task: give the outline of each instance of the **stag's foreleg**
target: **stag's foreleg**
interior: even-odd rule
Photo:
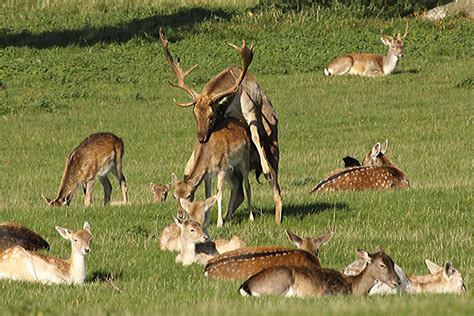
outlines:
[[[102,176],[104,177],[100,177],[99,179],[104,189],[104,205],[107,206],[110,204],[110,203],[112,188],[111,184],[107,176]]]
[[[92,204],[92,201],[93,189],[95,181],[94,179],[90,181],[88,181],[85,183],[85,187],[84,204],[87,208],[88,207]]]
[[[218,212],[218,216],[217,227],[222,227],[224,223],[223,221],[222,212],[222,199],[224,191],[225,179],[226,172],[222,171],[217,174],[217,194]]]

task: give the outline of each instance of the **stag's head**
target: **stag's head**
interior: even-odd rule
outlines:
[[[228,71],[233,78],[231,85],[226,84],[225,80],[218,81],[212,80],[207,84],[203,92],[198,93],[184,83],[185,79],[197,65],[194,66],[185,72],[177,61],[176,63],[169,51],[169,42],[160,28],[160,40],[163,47],[165,56],[178,81],[176,84],[170,83],[174,87],[184,90],[191,98],[190,102],[184,103],[174,102],[181,107],[188,107],[193,106],[193,110],[196,123],[196,132],[199,142],[204,143],[208,141],[212,129],[216,121],[219,110],[219,106],[227,102],[227,100],[237,92],[246,74],[253,57],[253,44],[248,48],[244,40],[241,48],[234,45],[228,44],[238,51],[242,59],[243,67],[239,74],[234,74],[230,69]]]
[[[404,35],[401,36],[399,32],[396,37],[396,38],[386,35],[383,34],[383,29],[381,32],[381,40],[384,44],[385,45],[389,47],[389,50],[391,50],[393,54],[399,58],[403,56],[404,54],[404,40],[408,33],[408,22],[407,22],[405,31]]]

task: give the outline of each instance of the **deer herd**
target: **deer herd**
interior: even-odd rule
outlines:
[[[356,260],[341,271],[326,267],[320,261],[318,255],[321,246],[327,245],[333,236],[332,231],[317,237],[302,238],[287,229],[287,235],[296,248],[281,246],[249,246],[236,234],[230,240],[210,239],[207,227],[210,223],[210,210],[217,204],[217,227],[228,223],[246,195],[249,221],[253,221],[252,196],[249,174],[254,169],[257,180],[262,172],[272,191],[275,210],[275,221],[278,225],[282,219],[282,196],[278,178],[279,156],[278,133],[278,117],[268,97],[248,70],[253,58],[253,45],[231,46],[239,53],[243,67],[228,67],[209,81],[199,94],[185,83],[185,79],[196,66],[185,71],[170,53],[168,41],[160,28],[160,41],[167,61],[178,82],[171,85],[185,91],[191,100],[186,103],[175,102],[179,107],[192,107],[196,125],[196,142],[181,179],[173,173],[171,183],[162,185],[149,183],[154,202],[164,202],[172,188],[177,210],[176,215],[160,236],[160,250],[177,252],[176,262],[187,265],[197,262],[205,265],[204,273],[206,277],[222,280],[244,280],[238,291],[244,296],[278,295],[285,296],[319,296],[351,293],[355,295],[432,292],[437,293],[461,293],[466,291],[463,279],[458,271],[448,261],[442,267],[426,259],[430,273],[422,276],[406,274],[383,249],[378,248],[372,253],[360,250],[356,251]],[[61,283],[83,284],[86,276],[86,258],[91,249],[92,236],[91,227],[87,222],[77,231],[56,227],[59,234],[71,243],[71,257],[65,260],[44,254],[49,248],[48,242],[22,224],[7,222],[0,224],[0,279]],[[50,206],[68,206],[79,186],[83,189],[85,207],[91,206],[94,183],[98,178],[104,189],[104,205],[128,204],[127,187],[122,169],[124,142],[112,133],[91,134],[68,155],[57,198],[53,199],[43,197]],[[345,167],[330,173],[311,189],[311,193],[387,189],[409,189],[410,183],[405,173],[386,157],[388,142],[376,143],[360,162],[351,156],[344,157]],[[326,75],[355,74],[365,76],[382,76],[390,74],[403,54],[403,42],[408,33],[408,23],[404,35],[395,37],[383,36],[381,41],[389,47],[387,56],[371,54],[350,54],[336,58],[323,70]],[[122,195],[122,202],[111,202],[112,186],[107,176],[111,172],[118,179]],[[221,213],[224,189],[226,182],[231,190],[225,218]],[[202,201],[195,200],[194,195],[203,182],[206,199]],[[217,178],[217,192],[212,194],[212,178]]]

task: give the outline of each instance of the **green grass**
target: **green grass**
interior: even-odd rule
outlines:
[[[51,243],[53,255],[69,256],[69,245],[53,230],[55,225],[78,229],[86,219],[93,226],[94,242],[88,261],[88,282],[85,286],[50,286],[0,281],[0,314],[116,313],[225,314],[365,314],[409,315],[430,314],[473,314],[473,195],[473,52],[474,29],[473,22],[460,19],[433,23],[410,19],[410,31],[406,45],[406,55],[394,75],[384,78],[324,77],[321,70],[335,55],[352,51],[385,52],[377,36],[382,26],[390,33],[404,30],[404,20],[340,18],[331,8],[284,14],[275,9],[256,13],[233,1],[219,5],[198,7],[190,1],[184,6],[164,6],[161,1],[139,2],[136,6],[103,10],[101,6],[80,10],[75,6],[27,6],[4,5],[0,25],[0,221],[11,220],[21,222],[44,236]],[[200,87],[217,72],[240,61],[225,42],[237,43],[243,38],[256,42],[255,56],[251,69],[278,111],[281,154],[280,180],[284,199],[284,224],[274,225],[271,193],[267,184],[259,185],[252,179],[257,221],[248,224],[245,206],[238,211],[232,223],[223,228],[209,227],[213,238],[227,238],[237,233],[251,245],[289,245],[283,230],[289,228],[301,235],[318,235],[331,228],[336,236],[320,253],[322,265],[340,269],[354,260],[357,247],[372,250],[381,244],[398,264],[411,273],[427,273],[423,261],[426,257],[440,264],[449,259],[464,277],[470,295],[427,295],[357,298],[348,296],[313,299],[243,298],[236,292],[240,282],[219,282],[202,277],[203,266],[182,267],[174,262],[175,254],[160,251],[157,243],[162,229],[171,222],[176,207],[172,198],[163,204],[153,204],[148,182],[169,182],[173,171],[180,175],[194,144],[194,120],[190,109],[181,109],[173,105],[172,98],[186,101],[186,95],[166,83],[173,79],[156,38],[159,26],[164,25],[174,55],[181,56],[184,67],[199,64],[190,79],[192,85]],[[94,207],[85,210],[79,192],[69,208],[47,208],[40,194],[52,197],[57,191],[67,155],[85,137],[96,131],[111,131],[125,139],[124,172],[128,182],[132,206],[102,208],[102,188],[96,185]],[[378,141],[389,140],[388,156],[408,174],[413,188],[407,191],[347,193],[312,195],[307,192],[327,173],[341,166],[345,154],[360,158]],[[113,290],[107,283],[93,280],[96,274],[114,274],[123,294]],[[114,200],[120,198],[117,182],[112,178]]]

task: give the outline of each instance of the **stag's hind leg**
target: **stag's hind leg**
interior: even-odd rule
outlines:
[[[120,154],[116,153],[115,162],[114,160],[115,168],[111,168],[113,173],[117,178],[119,182],[121,188],[122,194],[122,203],[124,204],[128,204],[128,189],[126,183],[125,176],[123,175],[122,168],[122,160],[123,150]]]
[[[335,58],[324,70],[324,74],[327,76],[334,75],[343,75],[349,73],[354,63],[352,57],[348,56],[343,56]]]
[[[99,178],[100,181],[104,189],[104,205],[107,206],[110,204],[110,203],[112,188],[111,184],[107,176],[106,175],[104,176]]]

